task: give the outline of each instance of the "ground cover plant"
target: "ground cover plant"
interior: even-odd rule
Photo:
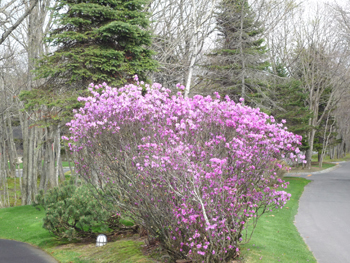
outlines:
[[[71,128],[68,146],[75,155],[77,172],[94,186],[100,189],[125,213],[129,214],[135,222],[143,226],[153,237],[157,239],[173,258],[186,258],[198,262],[225,262],[239,255],[239,244],[249,239],[259,217],[267,211],[284,206],[290,195],[278,187],[286,188],[287,184],[276,175],[282,169],[286,169],[283,158],[295,159],[300,152],[296,146],[300,145],[301,137],[288,132],[282,123],[275,123],[274,118],[241,103],[237,104],[227,97],[222,101],[217,93],[216,98],[197,96],[185,99],[180,92],[172,96],[169,90],[162,88],[160,84],[146,85],[138,83],[117,89],[102,85],[90,85],[91,97],[78,99],[86,104],[67,125]],[[247,235],[242,235],[245,230],[251,230]]]
[[[59,238],[66,238],[69,240],[90,237],[96,237],[98,233],[107,232],[113,233],[121,228],[120,221],[120,214],[113,213],[113,204],[102,200],[99,201],[91,196],[95,190],[79,180],[72,178],[66,181],[59,187],[48,190],[45,194],[43,189],[36,197],[32,205],[39,210],[44,209],[46,212],[43,222],[43,227]]]

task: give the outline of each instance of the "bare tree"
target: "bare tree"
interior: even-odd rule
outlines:
[[[186,84],[186,94],[188,94],[191,87],[197,84],[198,79],[193,79],[193,74],[198,68],[197,64],[203,53],[210,45],[211,41],[209,37],[214,29],[214,21],[213,17],[216,5],[218,0],[194,0],[190,1],[182,0],[155,0],[150,3],[147,10],[151,13],[151,26],[154,36],[152,49],[157,52],[155,57],[160,63],[160,72],[153,74],[153,81],[162,83],[165,87],[172,88],[178,83],[182,83]]]
[[[0,191],[0,207],[10,206],[7,178],[11,177],[14,178],[14,184],[16,188],[16,167],[18,163],[17,152],[15,144],[15,139],[13,133],[13,126],[16,121],[17,113],[17,108],[16,97],[18,94],[18,89],[16,89],[16,85],[20,85],[20,83],[16,77],[15,71],[13,68],[16,64],[16,53],[13,49],[14,44],[7,40],[1,51],[4,55],[0,61],[0,140],[0,187],[3,191]],[[14,202],[16,202],[18,198],[15,191]]]
[[[329,154],[331,159],[337,158],[344,158],[346,154],[350,152],[350,114],[349,116],[350,108],[350,95],[348,91],[347,93],[343,95],[338,104],[338,106],[334,113],[336,121],[336,127],[337,137],[335,138],[333,143],[329,150]]]
[[[23,174],[20,178],[21,184],[22,204],[30,204],[37,191],[37,177],[40,170],[43,143],[42,142],[43,137],[42,132],[35,123],[40,118],[40,114],[24,108],[24,104],[18,97],[20,91],[30,90],[36,87],[38,83],[34,78],[32,71],[34,68],[35,59],[39,58],[43,53],[48,51],[48,48],[44,42],[43,39],[49,28],[51,27],[53,18],[48,7],[56,4],[50,0],[33,0],[29,1],[9,1],[0,8],[0,29],[2,33],[1,46],[0,52],[4,53],[0,62],[2,69],[2,81],[6,90],[2,89],[2,92],[6,92],[6,96],[1,93],[1,98],[12,98],[5,101],[11,104],[11,114],[7,111],[4,120],[8,128],[5,135],[6,140],[13,141],[13,135],[11,126],[13,122],[17,123],[21,123],[23,146],[23,173],[17,172],[18,175]],[[10,165],[8,175],[13,176],[17,158],[17,153],[13,143],[8,143],[6,150]],[[44,178],[45,173],[40,177]]]
[[[306,155],[309,169],[311,166],[311,160],[314,149],[314,145],[315,135],[320,126],[324,127],[324,135],[327,135],[327,130],[334,126],[329,124],[329,120],[330,112],[335,109],[344,91],[344,87],[349,83],[348,74],[348,68],[346,65],[349,60],[349,50],[337,33],[334,22],[330,17],[325,14],[326,10],[320,8],[316,16],[311,21],[304,23],[300,23],[300,28],[294,32],[295,40],[295,44],[294,55],[290,57],[290,72],[292,76],[300,80],[303,86],[304,92],[308,94],[308,98],[305,102],[309,108],[312,115],[309,120],[309,124],[311,129],[307,136],[308,143],[310,147]],[[322,163],[322,155],[320,161],[320,166]],[[327,141],[327,136],[322,139]],[[325,121],[326,125],[322,125]]]
[[[337,125],[337,136],[336,141],[329,151],[331,158],[343,158],[350,150],[350,119],[349,114],[350,108],[350,93],[346,91],[342,96],[338,104],[338,106],[334,114],[336,119]],[[350,9],[347,7],[350,1],[346,1],[348,2],[342,6],[336,3],[327,6],[330,13],[336,22],[336,28],[339,33],[341,39],[345,42],[348,48],[350,45]],[[346,66],[349,66],[350,61],[347,61]]]
[[[291,25],[299,24],[303,17],[303,12],[302,14],[303,7],[299,0],[287,0],[285,1],[275,1],[267,2],[265,8],[262,8],[260,15],[264,30],[263,34],[268,48],[267,52],[273,73],[276,75],[276,67],[281,64],[284,64],[288,69],[288,63],[290,62],[289,57],[295,47],[295,35],[296,27]]]
[[[9,35],[19,26],[32,11],[37,4],[39,0],[31,0],[27,2],[29,3],[19,1],[17,0],[11,0],[0,7],[0,14],[2,15],[3,19],[0,18],[0,28],[3,33],[2,34],[0,40],[0,45],[4,42]],[[19,17],[15,14],[19,14],[18,9],[22,9],[20,8],[25,8],[25,9],[24,13],[20,16]],[[29,5],[28,9],[24,7],[29,4]]]

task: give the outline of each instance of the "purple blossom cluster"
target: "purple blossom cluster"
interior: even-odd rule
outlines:
[[[76,158],[76,166],[80,174],[87,180],[103,190],[118,206],[138,223],[144,226],[152,236],[158,239],[163,247],[175,258],[187,258],[197,262],[225,262],[239,254],[239,243],[249,240],[260,215],[275,208],[282,208],[291,195],[280,189],[286,188],[288,184],[277,176],[279,171],[288,169],[282,159],[286,156],[295,159],[302,157],[297,146],[301,144],[301,137],[288,131],[283,123],[276,123],[274,118],[256,109],[235,102],[226,97],[222,100],[216,92],[215,98],[196,95],[192,98],[184,98],[181,91],[174,95],[159,84],[149,85],[137,82],[137,85],[128,85],[121,88],[113,88],[106,85],[90,85],[91,96],[78,100],[85,102],[85,106],[75,113],[74,119],[66,125],[70,127],[70,137],[62,137],[69,141],[69,145]]]

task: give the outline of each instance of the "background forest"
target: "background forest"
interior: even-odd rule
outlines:
[[[184,84],[184,97],[192,97],[197,94],[212,95],[216,92],[223,96],[227,95],[236,102],[243,97],[246,103],[274,116],[277,121],[285,120],[289,130],[304,137],[301,149],[306,155],[305,169],[311,168],[312,153],[317,153],[320,166],[326,153],[332,158],[342,158],[350,149],[350,110],[349,75],[350,51],[349,39],[350,17],[348,8],[335,4],[321,4],[310,7],[306,1],[289,0],[126,0],[81,1],[63,0],[7,0],[0,3],[0,189],[0,207],[10,206],[7,190],[7,179],[19,175],[22,205],[31,203],[39,190],[55,187],[65,178],[61,160],[73,161],[67,147],[60,138],[67,134],[66,123],[72,119],[72,111],[84,105],[76,100],[78,96],[86,95],[89,83],[100,84],[104,82],[113,87],[135,82],[133,76],[138,74],[139,80],[148,83],[157,82],[176,93],[178,83]]]

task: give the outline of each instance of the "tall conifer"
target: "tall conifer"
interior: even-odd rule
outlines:
[[[207,66],[207,79],[211,88],[219,92],[223,95],[229,95],[237,100],[240,97],[250,100],[257,100],[257,97],[267,98],[264,90],[265,84],[262,80],[266,74],[261,72],[267,68],[269,64],[263,59],[266,52],[266,48],[263,44],[264,40],[261,36],[263,29],[256,19],[254,14],[249,5],[247,0],[222,0],[218,6],[217,19],[218,40],[217,43],[218,47],[210,53]]]
[[[110,86],[118,86],[133,82],[133,76],[137,74],[140,80],[146,80],[148,72],[157,69],[157,62],[152,59],[153,51],[149,49],[151,42],[151,34],[148,28],[149,22],[148,15],[143,9],[148,0],[58,0],[58,5],[54,13],[56,20],[56,28],[51,31],[47,39],[50,45],[56,47],[55,51],[45,56],[38,61],[35,73],[40,82],[38,88],[21,93],[21,99],[25,101],[27,109],[44,109],[39,105],[45,105],[47,110],[41,120],[57,123],[63,120],[68,121],[72,115],[72,109],[80,108],[82,104],[77,101],[77,97],[83,95],[87,90],[88,85],[92,82],[96,84],[105,82]]]
[[[312,115],[308,107],[305,103],[308,95],[303,90],[301,81],[294,78],[288,75],[286,68],[283,64],[277,62],[275,69],[275,74],[277,75],[276,82],[274,85],[274,89],[270,96],[279,106],[272,109],[271,113],[275,118],[279,122],[286,119],[286,125],[289,131],[302,136],[302,147],[301,145],[300,150],[304,151],[308,150],[309,146],[306,137],[307,133],[310,131],[311,127],[309,124],[309,120]]]
[[[51,84],[59,83],[66,87],[79,89],[84,88],[91,82],[99,83],[106,82],[111,86],[124,84],[131,81],[133,75],[138,74],[141,80],[146,78],[146,72],[156,69],[157,64],[151,57],[153,53],[146,47],[151,45],[151,35],[147,28],[149,23],[147,15],[143,10],[146,0],[59,0],[59,4],[55,12],[58,23],[57,28],[50,33],[48,41],[58,49],[42,59],[36,71],[38,77],[49,78]]]

